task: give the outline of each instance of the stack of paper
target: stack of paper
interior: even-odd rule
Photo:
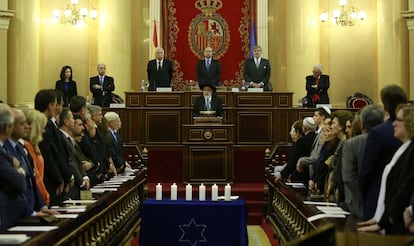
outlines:
[[[25,234],[0,234],[0,245],[20,245],[22,244],[29,239],[31,238]]]

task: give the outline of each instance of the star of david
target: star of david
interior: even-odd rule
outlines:
[[[196,246],[198,242],[207,242],[207,240],[203,234],[206,229],[207,225],[203,224],[197,224],[194,218],[192,218],[188,224],[183,224],[178,226],[182,232],[182,234],[178,242],[186,242],[190,245],[192,246]]]

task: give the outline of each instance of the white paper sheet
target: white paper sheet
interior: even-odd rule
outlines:
[[[31,238],[25,234],[0,234],[0,245],[18,245],[22,244],[29,239]]]
[[[30,232],[34,232],[38,231],[45,232],[54,230],[58,228],[58,226],[14,226],[16,227],[9,228],[8,231],[15,231]]]
[[[339,207],[332,207],[320,206],[316,206],[316,208],[326,214],[341,214],[346,215],[350,214],[350,213],[346,211]]]
[[[342,214],[319,214],[312,216],[308,218],[309,223],[310,222],[321,219],[322,218],[346,218],[346,216]]]
[[[79,214],[58,214],[53,216],[56,218],[61,219],[72,219],[77,218]]]
[[[98,200],[67,200],[62,202],[65,204],[79,204],[77,203],[82,204],[92,204],[96,202]]]
[[[303,201],[304,204],[308,205],[312,205],[327,206],[337,206],[337,204],[336,203],[328,202],[324,202],[308,201]]]
[[[50,208],[53,210],[61,212],[72,213],[80,213],[85,212],[86,209],[84,208]]]

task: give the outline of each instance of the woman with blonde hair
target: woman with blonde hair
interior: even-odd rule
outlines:
[[[36,110],[32,109],[24,108],[22,110],[25,115],[27,123],[30,127],[30,131],[28,135],[27,139],[24,140],[24,145],[29,153],[33,160],[35,176],[36,181],[36,185],[42,197],[48,206],[50,201],[50,196],[45,186],[43,181],[44,175],[44,160],[39,148],[38,145],[43,139],[43,135],[47,121],[46,116],[42,113]]]

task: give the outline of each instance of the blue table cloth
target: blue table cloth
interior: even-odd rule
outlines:
[[[142,206],[142,219],[140,235],[140,245],[145,246],[161,246],[180,245],[203,246],[207,245],[222,246],[229,246],[233,245],[241,246],[248,245],[247,228],[246,222],[247,218],[247,208],[244,200],[240,199],[233,201],[214,201],[209,200],[202,202],[194,200],[190,201],[181,200],[173,201],[166,199],[159,201],[152,199],[147,199]]]

